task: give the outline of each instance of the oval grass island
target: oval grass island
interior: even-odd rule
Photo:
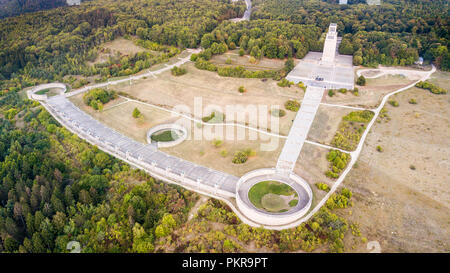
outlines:
[[[249,200],[256,208],[264,210],[268,212],[276,213],[279,212],[285,212],[296,206],[298,202],[298,195],[294,189],[288,185],[277,181],[271,180],[266,180],[258,183],[251,187],[248,193]]]
[[[294,173],[287,175],[278,172],[276,168],[264,168],[251,171],[242,176],[239,180],[236,186],[236,203],[240,211],[244,213],[249,219],[260,225],[280,226],[288,224],[293,222],[300,218],[308,212],[311,206],[313,196],[311,189],[306,181]]]
[[[164,129],[154,133],[150,136],[151,140],[157,142],[169,142],[177,140],[181,135],[182,137],[182,132],[178,130],[168,129]]]
[[[161,124],[154,127],[150,129],[147,133],[147,143],[156,143],[158,148],[171,147],[179,144],[184,141],[187,137],[187,129],[182,126],[174,123],[172,124]]]

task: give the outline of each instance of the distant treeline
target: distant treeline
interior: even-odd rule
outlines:
[[[50,9],[59,7],[67,5],[65,0],[0,0],[0,19],[6,17],[19,15],[24,13]]]
[[[370,6],[363,1],[348,1],[349,5],[337,5],[338,1],[331,0],[323,1],[293,0],[253,0],[254,11],[251,19],[265,19],[286,21],[293,24],[312,25],[320,27],[325,32],[331,22],[337,23],[340,35],[344,37],[339,51],[344,54],[354,54],[356,65],[374,66],[378,64],[393,65],[408,65],[416,61],[419,55],[424,57],[425,61],[434,62],[439,68],[450,71],[449,35],[449,29],[448,22],[450,21],[449,4],[447,0],[382,0],[382,6]]]
[[[243,2],[233,3],[227,0],[212,1],[208,0],[181,0],[176,2],[169,0],[125,0],[121,1],[103,0],[98,0],[84,3],[78,7],[62,8],[26,14],[16,17],[7,18],[0,21],[0,90],[14,90],[40,82],[60,80],[66,75],[90,74],[85,62],[94,59],[97,52],[97,46],[104,42],[112,40],[119,36],[136,35],[145,40],[149,40],[158,44],[175,46],[181,48],[198,46],[203,35],[212,31],[223,21],[235,17],[242,16],[246,6]]]

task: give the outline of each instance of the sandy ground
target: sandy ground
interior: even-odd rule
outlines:
[[[138,81],[131,85],[127,84],[116,85],[111,89],[124,92],[149,103],[171,109],[175,107],[182,107],[184,112],[189,113],[198,118],[209,115],[212,110],[217,110],[225,114],[227,106],[258,107],[265,107],[266,111],[258,110],[258,114],[263,113],[264,118],[270,121],[270,117],[269,111],[271,106],[278,106],[284,109],[284,104],[288,99],[293,98],[300,100],[304,96],[304,91],[297,87],[284,88],[277,86],[276,81],[268,79],[265,83],[260,79],[245,79],[222,77],[213,72],[199,70],[194,67],[192,63],[184,65],[188,71],[186,75],[175,77],[168,71],[161,74],[156,77],[150,77]],[[280,120],[280,133],[287,135],[295,115],[287,110],[287,115]],[[241,124],[249,124],[255,127],[259,127],[257,122],[250,122],[247,117],[247,121],[240,121]],[[244,86],[248,91],[242,94],[237,91],[240,86]],[[198,108],[193,108],[196,100],[200,102]],[[232,117],[227,114],[226,121],[233,121]],[[201,109],[200,114],[195,114],[196,109]],[[260,128],[266,128],[266,123],[260,126]],[[271,128],[271,131],[276,131]]]
[[[376,123],[369,134],[358,162],[344,182],[344,187],[350,187],[354,194],[354,206],[351,219],[360,223],[363,234],[370,241],[377,240],[380,244],[383,252],[450,252],[450,229],[448,216],[450,212],[450,164],[449,160],[450,150],[450,116],[450,95],[434,95],[424,89],[412,88],[404,92],[397,94],[394,99],[400,103],[399,107],[386,106],[392,120],[388,122]],[[444,76],[448,80],[441,83],[448,86],[449,73],[443,75],[438,72],[434,79]],[[419,103],[413,106],[407,102],[414,97]],[[378,144],[385,150],[381,153],[376,151]],[[366,252],[366,248],[359,250]],[[415,170],[410,169],[414,166]]]

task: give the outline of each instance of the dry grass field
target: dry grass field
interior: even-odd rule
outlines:
[[[89,65],[93,65],[98,63],[102,63],[108,61],[109,57],[117,55],[127,55],[131,56],[139,52],[148,51],[148,50],[135,44],[132,40],[127,39],[120,37],[112,41],[104,43],[99,46],[99,50],[98,55],[94,62],[88,62]],[[151,53],[158,54],[156,51]]]
[[[285,60],[276,59],[262,58],[253,64],[249,61],[251,57],[249,55],[239,56],[238,51],[240,50],[236,49],[220,55],[215,55],[211,58],[210,62],[211,62],[219,66],[242,66],[249,70],[255,71],[260,70],[279,70],[283,68],[285,63]],[[294,58],[294,63],[295,65],[300,61]],[[231,60],[231,63],[226,63],[228,59]]]
[[[146,133],[150,128],[159,124],[173,122],[177,117],[172,117],[169,112],[146,106],[136,102],[126,102],[127,99],[119,98],[104,105],[104,111],[96,111],[92,108],[85,105],[82,101],[82,94],[70,98],[71,101],[81,109],[109,127],[125,135],[143,143],[146,143]],[[137,119],[132,116],[132,111],[137,107],[142,115]]]
[[[269,110],[271,106],[278,106],[284,109],[284,104],[288,99],[293,98],[301,100],[304,94],[303,90],[297,87],[283,88],[278,86],[276,81],[269,79],[265,82],[260,79],[246,79],[222,77],[218,76],[217,73],[206,71],[196,69],[192,63],[183,65],[188,71],[186,75],[174,77],[169,70],[154,77],[148,77],[145,79],[139,80],[130,85],[126,83],[113,86],[112,89],[126,93],[143,101],[170,109],[182,106],[183,109],[189,108],[187,112],[197,118],[201,118],[208,115],[214,110],[225,113],[227,106],[257,107],[264,106],[268,108],[264,113],[265,117],[270,120]],[[280,133],[287,135],[293,119],[296,114],[287,110],[287,116],[280,118]],[[248,124],[258,128],[258,123],[250,122],[247,117],[241,124]],[[248,90],[244,93],[238,93],[239,86],[243,86]],[[226,115],[226,121],[231,122],[236,121],[231,117]],[[194,113],[195,109],[201,109],[200,113]],[[272,127],[270,131],[276,131]]]
[[[333,107],[324,105],[320,105],[307,137],[308,140],[324,144],[330,145],[331,142],[335,134],[339,127],[340,122],[342,121],[342,117],[355,110],[345,108]]]
[[[329,169],[329,163],[326,158],[327,153],[328,154],[329,150],[309,143],[304,143],[299,157],[294,168],[294,172],[308,182],[312,190],[313,194],[313,198],[312,207],[314,207],[326,194],[326,192],[317,189],[316,185],[314,184],[319,182],[326,183],[331,187],[335,181],[325,176],[325,172]]]
[[[243,128],[238,128],[234,126],[212,125],[202,125],[187,119],[174,116],[169,112],[139,103],[120,98],[105,104],[103,111],[96,111],[83,104],[82,94],[69,98],[72,102],[99,121],[121,133],[138,141],[146,144],[146,134],[149,129],[160,124],[177,122],[190,129],[189,139],[174,147],[161,149],[168,153],[214,169],[240,176],[249,171],[259,168],[274,167],[281,149],[284,144],[284,139],[273,137]],[[254,151],[255,155],[249,157],[248,161],[243,164],[233,164],[232,159],[235,152],[239,150],[249,149]],[[132,117],[132,112],[136,106],[142,114],[138,119]],[[212,141],[219,139],[223,141],[217,148]]]
[[[102,47],[106,49],[108,49],[113,53],[117,52],[123,55],[133,55],[139,52],[147,51],[146,49],[135,44],[133,40],[126,39],[122,37],[120,37],[114,40],[103,44]]]
[[[193,130],[198,125],[192,124],[191,131],[191,138],[174,147],[160,149],[170,154],[196,163],[205,166],[232,174],[239,177],[252,170],[263,168],[275,167],[279,155],[284,144],[284,140],[276,137],[269,137],[266,135],[256,134],[255,139],[250,139],[250,133],[248,129],[242,129],[242,131],[234,130],[229,135],[218,133],[219,131],[225,132],[236,127],[227,127],[226,129],[221,126],[214,126],[215,129],[204,130],[205,137],[198,140]],[[235,152],[245,149],[251,149],[255,154],[249,157],[245,163],[241,164],[235,164],[231,162]],[[214,139],[218,139],[222,140],[222,144],[217,147],[214,144]],[[215,134],[216,138],[212,137],[213,136],[205,133],[211,130]],[[237,135],[242,132],[246,138],[240,139]],[[219,137],[223,134],[223,138]],[[265,148],[270,146],[270,149]]]
[[[344,186],[350,187],[354,194],[355,203],[351,219],[360,223],[362,231],[369,241],[376,240],[380,243],[383,252],[450,252],[450,233],[448,216],[450,212],[450,192],[449,188],[450,166],[449,158],[450,152],[450,95],[435,95],[424,89],[412,88],[396,95],[394,99],[399,102],[399,107],[386,106],[391,120],[387,122],[376,123],[369,134],[358,162],[358,167],[353,169],[344,182]],[[432,77],[431,81],[448,90],[450,74],[438,71]],[[417,104],[407,103],[412,98],[416,99]],[[383,153],[376,150],[377,145],[383,147]],[[367,251],[365,248],[358,251]]]
[[[408,78],[402,75],[383,75],[378,78],[372,79],[366,79],[366,86],[359,86],[355,85],[359,90],[359,96],[356,96],[349,92],[343,94],[338,92],[332,97],[325,95],[323,101],[328,103],[362,107],[367,108],[374,108],[378,106],[384,96],[389,93],[399,89],[412,83],[418,79],[417,77]]]

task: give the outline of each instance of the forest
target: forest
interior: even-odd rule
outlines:
[[[349,5],[339,5],[334,1],[294,0],[255,0],[253,3],[254,11],[251,19],[265,19],[286,21],[293,24],[312,25],[320,27],[322,31],[326,31],[331,22],[337,23],[340,36],[344,37],[339,49],[341,54],[351,54],[355,56],[354,60],[356,65],[374,66],[378,64],[393,65],[408,65],[415,61],[420,54],[426,61],[435,63],[438,67],[444,70],[450,70],[449,35],[449,3],[445,0],[382,0],[383,4],[379,6],[369,6],[363,1],[349,1]]]
[[[78,240],[83,246],[83,252],[152,252],[156,233],[174,221],[181,224],[185,219],[187,210],[195,198],[194,194],[180,188],[156,181],[143,172],[136,170],[83,141],[59,125],[38,103],[23,99],[16,93],[12,92],[1,98],[0,103],[1,110],[14,109],[17,114],[8,119],[0,118],[0,252],[27,252],[31,253],[54,252],[67,252],[66,245],[71,240]]]
[[[195,193],[161,182],[88,144],[59,125],[38,103],[26,99],[23,88],[46,82],[64,81],[66,76],[100,75],[105,78],[132,74],[174,56],[187,47],[204,47],[204,51],[195,57],[196,66],[202,69],[219,70],[207,60],[214,54],[220,54],[229,48],[241,47],[241,52],[256,58],[265,57],[287,59],[283,74],[293,68],[290,58],[301,58],[309,51],[321,51],[323,34],[330,22],[336,22],[343,37],[339,52],[354,55],[355,64],[373,66],[378,64],[393,65],[409,65],[420,56],[444,70],[450,70],[448,46],[448,2],[439,0],[384,0],[385,6],[368,6],[356,0],[345,6],[336,5],[336,1],[302,0],[255,0],[252,21],[232,23],[227,20],[242,16],[246,7],[243,1],[234,2],[227,0],[93,0],[76,7],[63,7],[1,19],[0,24],[0,252],[67,252],[67,242],[74,240],[81,242],[83,252],[244,252],[249,244],[276,252],[321,250],[336,252],[344,251],[344,238],[352,237],[364,241],[355,223],[350,223],[340,214],[340,210],[351,207],[351,192],[345,189],[334,194],[320,211],[309,221],[296,228],[280,232],[252,228],[240,222],[231,209],[219,201],[209,200],[200,207],[197,218],[187,222],[189,212],[199,197]],[[166,54],[162,57],[145,53],[111,59],[107,64],[90,66],[86,63],[95,59],[100,45],[121,36],[133,36],[142,47]],[[221,75],[243,77],[280,77],[267,72],[251,73],[240,68],[220,69]],[[100,105],[106,95],[100,92],[86,98],[89,104]],[[429,84],[423,82],[420,87],[439,92]],[[332,160],[337,166],[343,163]]]
[[[43,82],[62,81],[66,75],[81,75],[85,76],[101,74],[103,80],[109,77],[128,75],[163,61],[147,53],[114,60],[106,66],[89,67],[86,62],[96,59],[99,45],[121,36],[137,36],[140,45],[160,49],[168,45],[179,49],[200,47],[207,49],[216,44],[226,44],[228,48],[241,47],[246,53],[258,58],[265,57],[282,59],[292,57],[302,58],[308,51],[320,51],[323,45],[323,33],[331,22],[337,22],[339,31],[343,39],[339,49],[341,53],[354,55],[354,64],[367,66],[386,65],[411,65],[420,56],[444,70],[450,69],[450,54],[448,50],[449,35],[448,31],[449,11],[447,1],[413,0],[387,0],[380,6],[371,6],[355,1],[348,5],[338,5],[333,1],[303,0],[254,0],[252,20],[234,23],[227,20],[242,16],[246,6],[242,1],[221,0],[217,3],[209,0],[180,1],[162,0],[128,0],[122,1],[98,0],[86,2],[76,7],[63,7],[4,19],[0,21],[0,94]],[[171,50],[166,57],[173,56],[177,51]]]
[[[7,18],[0,21],[0,88],[2,92],[19,90],[23,87],[33,85],[39,82],[61,81],[64,76],[89,74],[90,68],[86,65],[86,61],[92,61],[96,56],[98,45],[120,36],[131,35],[160,44],[175,46],[180,48],[189,47],[197,47],[203,34],[210,32],[219,25],[222,21],[243,15],[245,5],[239,2],[233,4],[226,0],[222,0],[217,3],[207,0],[154,1],[134,0],[119,1],[105,0],[98,0],[84,3],[80,6],[55,9],[26,14],[16,17]],[[149,56],[135,56],[135,61],[145,62]]]
[[[37,11],[55,8],[63,6],[66,6],[66,0],[0,0],[0,19],[5,17],[14,16],[24,13]]]
[[[83,252],[247,252],[246,246],[251,243],[275,252],[324,250],[334,252],[345,251],[343,240],[346,236],[358,241],[364,241],[355,224],[336,214],[338,210],[351,207],[351,192],[345,189],[333,195],[324,208],[308,222],[298,227],[280,232],[251,227],[242,223],[229,207],[221,202],[210,199],[199,208],[197,217],[187,222],[189,211],[198,199],[198,195],[180,187],[157,181],[142,171],[135,169],[82,140],[61,126],[36,102],[23,98],[23,94],[10,92],[0,98],[1,113],[12,113],[0,118],[0,252],[38,253],[69,252],[66,245],[71,241],[79,242]],[[101,100],[105,95],[98,91],[89,95]],[[224,227],[220,230],[216,230],[217,225]]]

